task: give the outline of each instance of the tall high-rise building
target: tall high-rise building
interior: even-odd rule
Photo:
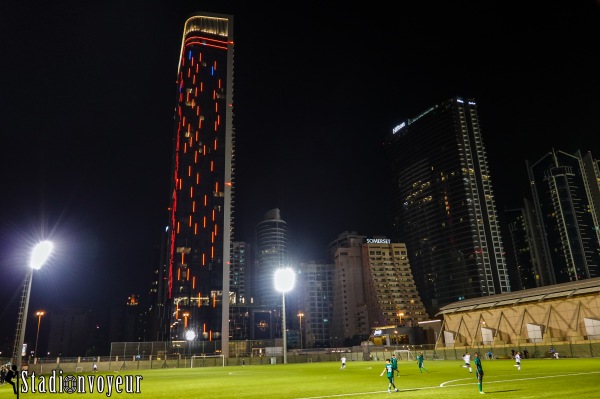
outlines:
[[[591,152],[587,152],[582,158],[583,162],[586,179],[590,194],[590,199],[593,207],[596,226],[596,230],[600,235],[600,161],[593,158]]]
[[[148,340],[153,341],[164,341],[169,340],[170,334],[170,325],[171,317],[169,313],[170,305],[167,299],[167,265],[168,257],[166,251],[168,233],[168,229],[164,229],[161,234],[160,238],[154,248],[153,264],[157,265],[153,270],[151,285],[148,294],[148,301],[149,305],[147,310],[148,318]]]
[[[170,317],[170,340],[185,340],[187,330],[194,330],[199,341],[220,341],[222,353],[228,357],[229,325],[229,290],[230,276],[229,267],[232,235],[234,140],[233,115],[233,17],[228,15],[210,14],[199,14],[191,17],[185,22],[176,82],[176,91],[173,163],[168,240],[165,295]]]
[[[252,299],[248,292],[250,292],[249,278],[252,263],[251,246],[247,242],[234,241],[232,244],[230,267],[230,300],[229,325],[230,339],[235,340],[246,340],[250,338],[251,331],[252,309]]]
[[[429,314],[436,314],[440,306],[464,299],[510,292],[510,287],[489,169],[475,101],[456,97],[427,109],[414,118],[404,121],[395,127],[385,144],[389,165],[389,192],[392,227],[392,241],[406,243],[417,288]]]
[[[108,339],[110,343],[119,342],[140,342],[147,341],[147,312],[140,306],[139,295],[131,294],[127,299],[124,305],[111,306],[109,309],[108,332]]]
[[[369,324],[371,328],[394,325],[395,326],[417,326],[419,322],[425,321],[429,318],[416,287],[410,266],[407,249],[405,243],[393,243],[387,238],[381,237],[366,240],[362,247],[362,267],[366,301],[369,318]]]
[[[90,348],[95,348],[96,353],[106,353],[110,350],[109,329],[97,328],[100,325],[109,325],[106,318],[109,315],[103,310],[94,309],[86,307],[62,307],[49,311],[49,328],[47,350],[52,356],[75,357],[80,356],[88,352]],[[122,324],[120,328],[126,328]],[[124,339],[132,339],[130,336]]]
[[[332,346],[346,346],[366,340],[370,332],[369,320],[367,312],[362,267],[362,246],[365,241],[366,237],[353,232],[346,231],[338,236],[329,246],[330,252],[334,266],[333,289],[333,310],[331,328]]]
[[[333,284],[334,266],[331,264],[324,264],[313,262],[300,264],[297,282],[297,287],[293,290],[298,294],[294,296],[298,299],[296,317],[301,313],[303,320],[299,319],[298,328],[302,330],[300,337],[303,348],[324,347],[330,347],[331,332],[333,309]],[[293,319],[295,315],[291,315]]]
[[[418,322],[428,320],[428,316],[414,281],[405,244],[401,243],[393,243],[387,237],[378,237],[368,238],[353,232],[346,231],[338,236],[336,240],[330,243],[329,250],[333,257],[334,268],[333,279],[333,308],[331,332],[333,346],[341,346],[356,345],[368,338],[370,331],[374,328],[385,326],[417,326]]]
[[[249,285],[250,279],[245,278],[249,275],[249,267],[251,270],[251,245],[245,242],[236,241],[232,243],[232,247],[230,265],[230,304],[240,305],[249,304],[253,301],[248,294],[250,287]]]
[[[569,154],[562,151],[552,150],[536,162],[527,165],[538,224],[542,232],[544,262],[549,278],[548,284],[553,284],[581,280],[600,276],[600,243],[598,219],[594,204],[594,195],[597,195],[598,181],[588,176],[581,153]],[[588,171],[593,172],[593,163],[590,156],[587,162]]]
[[[504,215],[506,222],[508,234],[506,241],[506,258],[511,260],[509,270],[510,279],[513,290],[529,289],[539,287],[546,284],[548,277],[544,267],[542,267],[542,246],[541,244],[532,204],[528,199],[524,199],[524,204],[523,208],[505,210]]]
[[[275,208],[266,212],[263,219],[256,225],[256,242],[255,246],[256,264],[255,272],[254,296],[259,305],[263,305],[269,307],[280,307],[282,302],[280,293],[275,290],[274,279],[275,270],[288,266],[288,255],[287,224],[281,217],[280,209]]]

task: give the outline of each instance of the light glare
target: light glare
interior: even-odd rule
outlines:
[[[195,331],[191,330],[187,330],[185,334],[186,338],[186,340],[191,341],[195,339],[196,338],[196,334]]]
[[[53,249],[53,244],[49,241],[43,241],[35,246],[32,252],[30,263],[30,267],[37,270],[41,268],[41,266],[45,263]]]
[[[275,271],[274,279],[275,285],[275,289],[280,292],[285,293],[293,289],[295,282],[295,273],[291,268],[287,267],[288,268],[282,268]]]

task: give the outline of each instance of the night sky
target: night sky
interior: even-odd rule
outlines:
[[[269,208],[280,208],[290,230],[290,250],[293,261],[322,260],[327,244],[347,229],[367,236],[388,234],[382,141],[395,125],[452,96],[476,99],[499,210],[519,206],[527,191],[526,159],[534,161],[553,148],[571,152],[579,149],[600,159],[600,1],[404,1],[395,3],[379,1],[333,7],[330,2],[282,2],[269,9],[270,2],[224,1],[4,1],[0,3],[0,153],[0,257],[1,283],[0,326],[12,336],[30,248],[41,237],[53,239],[57,249],[48,264],[34,274],[30,311],[61,305],[122,304],[130,293],[146,294],[156,264],[154,254],[166,222],[169,196],[176,72],[184,22],[194,11],[234,14],[235,54],[234,105],[236,137],[235,240],[252,242],[255,225]]]

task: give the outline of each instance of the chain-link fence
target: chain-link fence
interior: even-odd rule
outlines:
[[[506,359],[513,358],[516,352],[520,352],[522,358],[559,358],[563,357],[576,358],[588,358],[600,356],[600,341],[588,341],[585,343],[570,343],[559,341],[553,344],[551,343],[530,343],[526,345],[478,346],[474,346],[451,348],[438,348],[434,351],[438,359],[445,360],[460,360],[466,352],[472,353],[476,351],[487,357],[491,354],[492,359]]]
[[[525,345],[495,345],[463,346],[451,348],[432,345],[409,345],[387,346],[364,345],[346,348],[295,349],[287,351],[287,363],[338,362],[343,355],[350,361],[383,361],[395,353],[399,361],[409,361],[422,352],[426,360],[461,360],[465,353],[479,352],[484,359],[511,359],[515,352],[520,352],[523,359],[548,358],[587,358],[600,356],[600,340],[581,343],[571,343],[560,341],[553,343],[529,343]],[[211,345],[198,343],[194,345],[182,341],[178,342],[116,342],[111,345],[110,356],[57,358],[44,358],[28,365],[30,371],[41,373],[57,370],[77,372],[89,372],[93,370],[93,364],[96,363],[98,371],[109,371],[146,369],[200,367],[213,367],[222,366],[223,359],[212,355],[219,354],[220,349],[216,342]],[[224,366],[236,366],[278,364],[284,362],[280,347],[265,345],[274,345],[274,341],[246,341],[242,343],[231,343],[229,357],[224,359]],[[193,363],[193,356],[207,355],[204,361]]]

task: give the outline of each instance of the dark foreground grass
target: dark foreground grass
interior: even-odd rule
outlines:
[[[327,399],[354,398],[363,399],[389,397],[416,398],[457,398],[482,397],[478,391],[475,374],[462,367],[463,361],[442,361],[425,362],[429,373],[420,373],[415,361],[399,363],[400,376],[395,379],[400,392],[387,394],[387,378],[379,376],[384,367],[384,362],[349,362],[345,370],[340,370],[339,363],[314,363],[302,364],[218,367],[186,369],[136,370],[118,373],[83,374],[96,379],[101,376],[105,379],[128,375],[141,375],[140,394],[115,393],[114,388],[110,397],[155,399],[162,398],[233,398],[256,399],[260,398],[303,399]],[[483,387],[486,394],[496,398],[565,398],[600,398],[600,359],[534,359],[522,361],[521,371],[517,370],[512,360],[482,361],[485,374]],[[77,397],[107,397],[107,391],[90,393],[87,386],[86,393],[58,394],[35,392],[21,393],[19,398],[64,396]],[[9,384],[0,387],[0,398],[16,398]]]

